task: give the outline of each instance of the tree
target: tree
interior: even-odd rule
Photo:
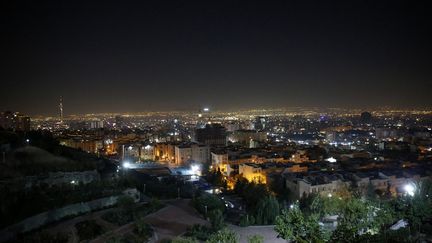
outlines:
[[[253,182],[249,183],[247,180],[242,177],[239,177],[235,185],[234,190],[237,194],[241,196],[246,202],[248,206],[248,208],[255,208],[258,203],[262,198],[266,197],[270,194],[268,190],[266,185],[262,184],[257,184]]]
[[[210,210],[209,216],[211,225],[213,230],[216,231],[220,230],[221,229],[225,226],[223,214],[221,210],[216,209],[211,211]]]
[[[219,209],[217,210],[223,211],[225,208],[225,206],[222,200],[221,200],[216,196],[209,194],[203,194],[200,196],[195,198],[193,202],[194,203],[194,207],[203,215],[213,210]]]
[[[244,191],[246,187],[249,183],[246,178],[242,177],[243,176],[238,176],[236,182],[234,186],[234,190],[236,194],[241,195]]]
[[[322,202],[321,199],[319,195],[314,193],[312,193],[307,195],[305,194],[300,198],[298,206],[301,211],[307,215],[309,215],[313,213],[316,213],[321,210],[322,206]]]
[[[207,175],[207,181],[216,186],[218,186],[226,188],[226,182],[223,175],[220,170],[219,168],[218,170],[209,172]]]
[[[285,182],[285,178],[281,176],[276,176],[272,178],[269,183],[269,187],[272,192],[274,192],[279,200],[289,201],[293,201],[294,197],[294,194],[286,187]]]
[[[416,185],[416,189],[413,196],[408,195],[399,199],[396,203],[396,206],[399,211],[402,211],[400,216],[407,219],[409,223],[410,227],[413,232],[421,232],[421,229],[424,224],[430,222],[432,218],[432,184],[430,180],[426,180]]]
[[[200,241],[204,241],[208,239],[211,234],[214,233],[211,228],[208,227],[204,225],[199,224],[195,224],[187,229],[186,233],[183,235],[186,237],[192,238],[196,239]]]
[[[257,224],[267,225],[268,224],[273,224],[277,215],[279,215],[279,204],[275,197],[273,196],[268,196],[260,200],[257,206],[255,219]]]
[[[323,242],[325,237],[323,233],[320,229],[318,222],[318,215],[313,214],[309,216],[305,216],[301,211],[297,205],[288,210],[283,210],[281,215],[277,216],[276,219],[275,231],[277,232],[280,237],[288,241],[299,242]]]
[[[208,243],[236,243],[240,240],[238,240],[238,236],[232,231],[225,228],[225,229],[219,231],[211,235],[207,241],[205,242]]]
[[[353,198],[348,200],[339,218],[338,226],[332,236],[332,240],[336,242],[350,242],[357,241],[361,238],[364,239],[380,232],[383,226],[387,225],[393,222],[395,218],[393,212],[386,204],[378,205],[378,204],[368,200],[364,200],[357,198]]]
[[[255,219],[253,215],[246,214],[241,216],[239,225],[242,227],[250,226],[251,225],[255,224]]]

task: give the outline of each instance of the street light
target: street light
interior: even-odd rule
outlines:
[[[412,184],[406,184],[404,187],[405,192],[410,196],[414,196],[415,188],[416,187]]]
[[[123,168],[130,168],[131,166],[132,165],[128,162],[125,162],[122,164]]]

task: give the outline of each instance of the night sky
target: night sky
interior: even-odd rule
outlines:
[[[63,96],[66,114],[98,112],[116,112],[170,110],[196,110],[206,105],[216,110],[300,106],[370,108],[389,106],[405,108],[432,108],[432,47],[432,8],[422,1],[280,1],[276,2],[268,1],[141,1],[140,5],[126,1],[91,3],[87,1],[21,1],[3,0],[1,4],[1,67],[0,110],[8,109],[29,114],[56,114],[59,96]]]

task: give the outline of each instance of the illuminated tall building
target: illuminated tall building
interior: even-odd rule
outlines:
[[[63,108],[62,97],[60,97],[59,107],[60,117],[60,122],[63,123]]]
[[[181,144],[183,145],[179,145],[175,146],[175,163],[178,165],[183,165],[190,162],[207,163],[209,163],[210,157],[210,149],[209,147],[205,145],[191,144]]]

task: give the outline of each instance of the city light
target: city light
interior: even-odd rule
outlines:
[[[333,157],[329,157],[331,158],[329,158],[325,160],[331,163],[334,163],[338,161]]]
[[[123,168],[127,168],[125,169],[130,168],[131,168],[131,166],[130,162],[125,162],[122,164]]]

